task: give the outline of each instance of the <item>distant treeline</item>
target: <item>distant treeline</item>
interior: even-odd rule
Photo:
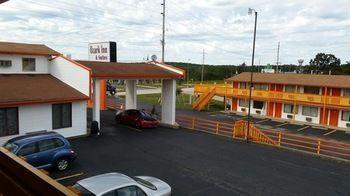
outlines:
[[[242,65],[204,65],[204,81],[213,80],[222,80],[233,76],[237,73],[245,72],[249,72],[251,70],[251,66],[248,66],[243,63]],[[189,80],[194,80],[192,81],[197,82],[201,80],[201,72],[202,66],[201,64],[197,64],[178,62],[168,62],[166,63],[185,70],[187,72]],[[309,73],[313,72],[319,74],[329,74],[329,69],[322,69],[313,65],[300,66],[294,65],[280,65],[278,69],[282,72],[286,72]],[[346,62],[348,63],[338,66],[334,70],[332,67],[331,72],[332,74],[343,75],[350,75],[350,62]],[[266,67],[264,66],[254,66],[254,72],[262,72],[260,71]],[[275,70],[276,70],[276,66],[272,66]],[[185,77],[185,82],[187,79]]]

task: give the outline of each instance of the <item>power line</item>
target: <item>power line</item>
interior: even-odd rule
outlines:
[[[280,46],[280,42],[278,42],[277,55],[277,63],[276,61],[277,68],[277,72],[279,72],[279,60]]]
[[[26,1],[31,2],[31,4],[43,6],[52,8],[62,10],[62,9],[70,12],[75,14],[77,13],[81,15],[86,16],[86,13],[84,12],[79,11],[76,9],[70,9],[69,7],[65,7],[63,8],[62,6],[58,7],[53,6],[53,4],[48,4],[40,2],[32,1],[33,0],[28,0]],[[92,10],[96,12],[96,11],[100,13],[104,13],[107,11],[103,10],[94,8],[89,8],[91,7],[77,5],[66,3],[64,4],[72,5],[76,8],[77,7],[81,7]],[[113,14],[112,16],[116,17],[119,21],[120,19],[120,17],[125,19],[129,19],[130,18],[120,15],[118,15],[114,13]],[[147,21],[146,25],[147,24],[156,25],[156,26],[160,25],[158,23],[154,23]],[[135,21],[125,20],[121,22],[133,22]]]
[[[203,83],[204,73],[204,68],[205,54],[204,49],[203,47],[203,51],[202,56],[203,54],[202,58],[202,62],[201,75],[201,85]]]
[[[163,24],[162,29],[162,42],[161,40],[162,46],[162,61],[164,64],[165,60],[164,56],[165,50],[164,52],[165,48],[165,14],[166,16],[165,9],[165,0],[163,0],[163,3],[161,4],[163,8],[163,9],[162,13],[161,13],[163,17],[162,24]]]
[[[154,33],[154,32],[143,29],[136,29],[124,27],[122,26],[118,26],[113,24],[113,26],[119,28],[119,30],[124,30],[135,31]],[[22,12],[33,13],[39,17],[39,15],[41,19],[42,16],[36,12],[28,10],[23,10],[19,8],[6,5],[2,6],[5,7],[7,7],[18,10]],[[96,25],[96,22],[88,20],[78,19],[79,18],[74,18],[75,21],[79,21]],[[51,16],[59,18],[67,19],[68,20],[72,20],[72,18],[61,16],[63,15],[59,15],[51,14]],[[104,28],[106,28],[105,26]],[[74,31],[73,33],[75,33]]]

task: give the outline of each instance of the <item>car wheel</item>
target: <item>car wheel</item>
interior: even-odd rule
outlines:
[[[60,158],[56,163],[56,169],[59,171],[63,171],[67,169],[68,167],[69,169],[70,164],[70,160],[67,158]]]
[[[136,128],[140,129],[141,127],[142,129],[141,124],[140,122],[139,122],[136,123]]]
[[[115,119],[117,124],[121,124],[121,119],[117,117]]]

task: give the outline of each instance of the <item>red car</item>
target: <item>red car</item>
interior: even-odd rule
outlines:
[[[154,128],[158,126],[159,125],[159,121],[151,116],[151,115],[143,111],[136,110],[134,109],[129,109],[131,110],[127,110],[117,113],[116,115],[116,119],[117,123],[134,126],[138,128]]]

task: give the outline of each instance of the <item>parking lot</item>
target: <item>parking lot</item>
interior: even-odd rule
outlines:
[[[190,130],[162,128],[142,130],[116,125],[113,119],[114,111],[103,111],[101,116],[102,122],[102,136],[71,139],[71,144],[78,154],[78,158],[70,170],[60,173],[51,173],[52,177],[65,185],[72,185],[78,180],[98,174],[110,172],[120,172],[129,175],[148,175],[157,177],[169,183],[173,189],[173,195],[297,195],[350,195],[350,169],[349,164],[321,158],[305,154],[254,144],[248,144],[241,142]]]
[[[256,127],[266,130],[283,131],[308,136],[316,137],[331,140],[346,142],[350,142],[350,131],[346,132],[343,130],[331,129],[319,126],[293,123],[281,120],[274,120],[266,118],[256,117],[252,117],[251,119],[254,123]],[[244,116],[232,113],[225,113],[217,111],[215,112],[210,112],[190,110],[185,110],[177,109],[177,115],[181,115],[192,116],[198,118],[203,118],[213,120],[218,120],[230,123],[232,123],[238,120],[247,120],[247,116]],[[109,98],[111,108],[117,108],[125,100],[112,98]],[[147,111],[152,111],[152,105],[138,102],[138,109],[144,109]],[[160,115],[161,111],[160,106],[156,104],[156,112]]]
[[[308,136],[317,137],[325,139],[340,141],[346,142],[350,142],[350,132],[346,133],[344,130],[330,129],[324,127],[304,124],[299,123],[299,124],[289,122],[281,120],[274,120],[266,118],[262,118],[252,117],[252,121],[256,127],[265,130],[271,130],[288,132]],[[209,113],[192,111],[186,112],[182,111],[178,113],[211,119],[213,120],[217,120],[229,122],[233,122],[239,120],[247,120],[247,117],[231,113],[230,114],[219,112]]]

